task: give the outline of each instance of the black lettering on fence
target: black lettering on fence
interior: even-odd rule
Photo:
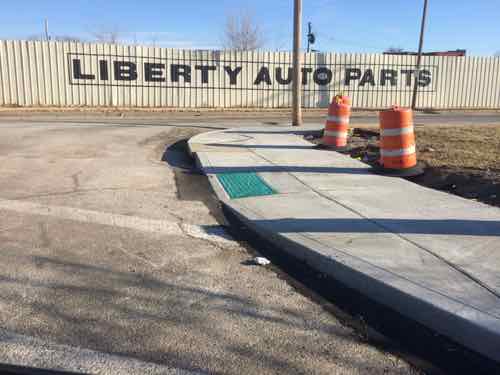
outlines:
[[[287,85],[291,83],[293,78],[293,68],[289,67],[288,70],[287,78],[283,78],[282,68],[281,67],[277,67],[275,70],[276,80],[279,84],[283,85]]]
[[[331,82],[332,78],[332,71],[329,69],[325,67],[321,67],[317,69],[316,70],[313,75],[313,79],[315,83],[322,86],[327,85]]]
[[[380,82],[381,86],[385,86],[387,81],[389,81],[391,86],[396,86],[397,84],[397,71],[392,69],[382,69],[381,71],[381,75]]]
[[[428,70],[424,70],[426,69],[419,71],[418,84],[420,87],[424,87],[428,86],[431,82],[431,72]]]
[[[363,76],[360,81],[359,86],[362,87],[367,83],[371,84],[369,85],[371,86],[375,86],[375,79],[374,74],[372,69],[368,69],[364,72]]]
[[[171,67],[171,81],[174,82],[179,82],[179,77],[183,77],[185,83],[191,83],[191,68],[189,65],[179,64],[172,64]]]
[[[137,79],[137,67],[135,63],[128,61],[114,61],[114,79],[120,81],[132,81]]]
[[[405,84],[407,87],[411,87],[412,80],[412,76],[414,72],[414,70],[402,69],[401,72],[401,74],[405,76]]]
[[[67,62],[70,84],[75,85],[107,85],[121,87],[150,87],[187,88],[192,89],[205,88],[225,90],[265,90],[270,91],[289,90],[288,86],[293,80],[293,70],[289,62],[263,61],[225,61],[219,58],[206,61],[202,59],[186,59],[170,57],[130,56],[69,53]],[[417,73],[412,64],[370,64],[361,62],[355,65],[343,64],[305,64],[301,71],[304,92],[316,91],[335,93],[339,91],[372,91],[409,92],[416,81],[421,92],[435,92],[433,81],[438,67],[434,65],[426,65]],[[250,87],[238,85],[243,78],[249,81]],[[222,82],[216,81],[221,74],[229,78]],[[132,86],[129,81],[136,81]]]
[[[236,67],[233,71],[232,68],[229,66],[225,66],[224,69],[229,76],[230,78],[230,85],[236,85],[237,83],[237,78],[238,74],[242,71],[242,67]]]
[[[73,59],[73,77],[76,79],[92,80],[95,79],[95,75],[91,74],[86,74],[82,72],[81,60],[79,59]]]
[[[359,80],[359,79],[361,76],[361,69],[357,68],[346,68],[345,73],[344,85],[349,86],[351,81],[355,80]]]
[[[308,74],[312,72],[314,70],[311,68],[304,67],[301,69],[302,75],[302,83],[303,85],[307,85],[308,81]]]
[[[163,73],[165,68],[165,64],[157,63],[146,63],[148,62],[144,63],[144,69],[145,81],[148,82],[163,82],[165,81],[165,77],[163,77]]]
[[[105,81],[109,80],[108,63],[106,60],[99,60],[99,68],[100,80],[104,80]]]
[[[195,68],[196,70],[200,70],[201,72],[201,83],[204,84],[208,84],[209,82],[209,71],[214,71],[216,70],[216,66],[202,65],[196,65]]]
[[[262,82],[264,82],[268,85],[270,85],[272,84],[269,72],[269,70],[267,67],[263,66],[260,70],[254,82],[254,85],[258,85]]]

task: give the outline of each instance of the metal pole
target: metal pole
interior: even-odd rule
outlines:
[[[45,35],[46,41],[49,41],[50,39],[49,34],[48,23],[48,19],[45,19],[44,22],[45,31]]]
[[[292,123],[293,126],[298,126],[302,125],[301,93],[301,55],[300,51],[301,43],[301,30],[302,8],[302,0],[294,0],[294,26],[293,49],[293,75],[292,96],[293,94]]]
[[[420,37],[419,41],[419,45],[416,70],[414,74],[415,76],[412,99],[412,103],[411,108],[415,111],[416,105],[417,95],[419,75],[420,73],[421,61],[424,38],[425,27],[427,10],[428,0],[424,0],[424,5],[421,23]]]
[[[311,33],[311,22],[308,22],[308,33],[307,37],[308,35],[307,42],[307,51],[309,54],[310,50],[310,37],[309,37]]]

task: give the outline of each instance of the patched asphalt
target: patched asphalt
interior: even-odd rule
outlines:
[[[226,123],[169,125],[158,120],[153,124],[80,122],[10,122],[4,119],[0,124],[0,277],[0,325],[8,334],[0,335],[0,362],[81,371],[89,370],[75,353],[109,357],[95,372],[112,373],[117,360],[132,361],[122,372],[143,373],[145,366],[164,366],[169,369],[221,374],[310,373],[321,374],[344,373],[417,373],[415,369],[399,357],[374,347],[319,304],[298,291],[271,268],[247,265],[253,255],[236,243],[214,241],[192,233],[201,228],[217,229],[212,235],[218,236],[224,232],[214,215],[217,207],[211,200],[208,186],[200,177],[162,161],[167,147],[179,140],[212,127],[236,126],[232,120]],[[73,353],[70,361],[57,360],[58,356],[39,356],[48,347]],[[6,345],[13,337],[20,337],[18,346]]]

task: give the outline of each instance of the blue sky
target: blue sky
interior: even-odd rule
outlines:
[[[227,15],[237,13],[242,9],[252,12],[265,34],[266,44],[265,49],[289,50],[291,46],[293,0],[255,0],[251,1],[225,0],[119,0],[4,0],[0,14],[0,38],[7,39],[28,37],[43,32],[43,18],[49,18],[49,29],[52,34],[76,36],[90,40],[92,31],[108,29],[118,29],[126,40],[150,43],[168,47],[193,48],[217,48],[221,46],[222,32]],[[307,21],[311,21],[317,34],[316,49],[323,51],[356,52],[379,52],[389,47],[398,47],[416,51],[421,11],[423,0],[361,0],[357,1],[335,0],[303,0],[304,31]],[[428,25],[424,50],[443,50],[465,48],[469,55],[482,55],[489,56],[500,50],[500,0],[457,1],[453,0],[429,0]]]

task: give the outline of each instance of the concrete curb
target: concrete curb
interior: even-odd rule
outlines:
[[[397,311],[403,315],[422,324],[464,346],[500,364],[500,319],[497,315],[500,311],[500,299],[495,295],[475,284],[455,270],[446,268],[439,259],[434,262],[440,267],[469,288],[464,290],[463,300],[452,294],[444,294],[438,289],[431,288],[371,263],[362,257],[356,256],[336,247],[335,242],[328,246],[301,232],[292,233],[297,224],[292,224],[283,231],[284,223],[278,231],[262,213],[262,203],[258,207],[251,205],[257,202],[250,199],[242,199],[230,200],[212,171],[222,169],[211,164],[210,153],[218,153],[216,160],[221,160],[225,151],[228,156],[228,165],[234,166],[235,162],[224,146],[228,140],[228,130],[202,134],[189,141],[191,153],[197,158],[200,168],[204,171],[221,202],[235,215],[250,228],[260,234],[286,253],[305,262],[313,268],[358,291],[379,303]],[[266,147],[281,134],[304,134],[308,129],[296,133],[287,129],[281,129],[265,140]],[[495,220],[500,218],[499,211],[488,211],[488,207],[471,203],[471,209],[480,212],[486,211]],[[427,189],[425,193],[437,199],[447,200],[447,196],[442,193]],[[271,207],[278,198],[270,198],[267,203],[267,207]],[[254,159],[255,154],[245,153],[236,158],[243,160],[246,154]],[[445,273],[441,282],[437,277],[436,284],[448,282]],[[500,236],[500,225],[497,232],[492,233],[492,237]],[[232,139],[230,143],[234,146],[236,142],[247,142]],[[242,165],[248,165],[249,172],[253,169],[250,162]],[[256,130],[252,128],[247,130],[249,135]],[[238,129],[238,133],[245,134],[245,129]],[[255,150],[263,146],[254,143]],[[291,211],[288,218],[296,218]],[[466,295],[466,291],[473,294],[472,298]],[[245,148],[252,148],[252,145],[244,144]],[[422,267],[421,263],[416,263],[415,267]],[[466,208],[468,203],[460,201]],[[485,311],[484,307],[489,305],[490,309]],[[493,227],[498,221],[492,221]],[[213,148],[216,143],[220,148]],[[287,199],[284,193],[282,200]],[[452,201],[461,198],[453,197]],[[260,198],[261,202],[267,198]],[[392,249],[379,249],[385,251]],[[213,142],[219,137],[219,141]],[[298,144],[303,145],[302,140]]]

